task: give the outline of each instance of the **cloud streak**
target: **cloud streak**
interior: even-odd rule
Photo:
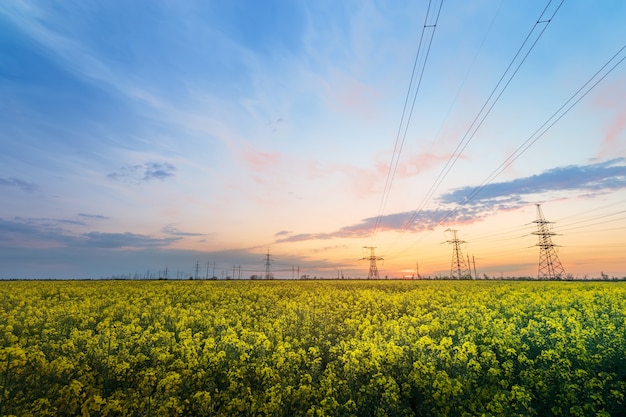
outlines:
[[[101,248],[108,249],[137,248],[151,248],[167,246],[181,238],[176,237],[162,238],[157,238],[145,235],[127,232],[123,233],[113,233],[89,232],[80,236],[73,242],[81,247]]]
[[[162,181],[170,177],[174,176],[174,172],[176,171],[176,167],[169,163],[165,162],[147,162],[142,164],[127,166],[123,167],[116,171],[108,174],[107,177],[113,180],[128,183],[141,183],[156,180],[160,180]]]
[[[162,229],[163,233],[171,236],[182,237],[204,236],[206,235],[201,233],[187,232],[183,232],[172,226],[167,226]]]
[[[110,217],[102,215],[94,214],[82,213],[78,213],[77,216],[84,218],[98,220],[108,220],[111,218]]]
[[[626,158],[616,158],[601,163],[560,167],[545,171],[540,174],[487,185],[471,200],[464,200],[478,188],[469,186],[455,189],[440,196],[437,201],[439,205],[437,209],[394,213],[381,216],[378,231],[405,231],[418,232],[430,230],[436,227],[464,223],[473,223],[484,219],[500,211],[514,210],[530,204],[528,197],[573,191],[584,197],[626,189]],[[305,233],[282,237],[275,242],[279,243],[340,238],[367,238],[375,229],[377,217],[369,217],[354,225],[343,227],[333,232],[323,233]]]
[[[503,199],[513,201],[527,195],[566,191],[574,191],[593,194],[619,190],[626,188],[626,166],[622,165],[626,162],[626,158],[616,158],[601,163],[586,165],[573,165],[551,169],[537,175],[516,179],[511,181],[488,184],[484,186],[470,204],[475,205],[489,205]],[[440,201],[445,204],[461,203],[464,199],[476,190],[476,187],[467,186],[456,189],[441,196]]]
[[[7,178],[0,178],[0,186],[10,187],[12,188],[16,188],[22,191],[29,192],[33,192],[38,190],[39,188],[37,184],[23,180],[13,177]]]
[[[72,220],[37,218],[23,218],[17,217],[12,220],[0,219],[0,246],[9,247],[55,247],[78,248],[123,249],[138,249],[162,247],[166,247],[182,238],[181,236],[157,237],[129,232],[115,233],[92,231],[80,234],[74,234],[63,226],[86,226],[83,222]]]

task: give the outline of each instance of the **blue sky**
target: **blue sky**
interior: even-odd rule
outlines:
[[[277,277],[291,278],[293,268],[314,276],[366,276],[362,247],[375,245],[383,276],[411,275],[418,261],[423,274],[442,275],[450,270],[449,229],[458,229],[466,250],[488,275],[536,275],[538,252],[532,230],[537,202],[554,224],[561,261],[573,276],[626,275],[623,230],[626,225],[626,73],[623,47],[626,43],[626,4],[620,1],[583,2],[561,1],[371,1],[193,1],[181,2],[9,1],[0,3],[0,193],[0,278],[72,278],[144,274],[166,269],[190,275],[196,264],[216,263],[217,276],[229,275],[233,265],[242,265],[244,277],[264,271],[264,256],[269,248]],[[408,90],[421,36],[433,40],[425,60],[426,43],[418,56],[419,91]],[[407,91],[415,99],[409,125],[400,125]]]

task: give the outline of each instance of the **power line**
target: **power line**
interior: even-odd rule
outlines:
[[[564,1],[562,0],[546,20],[545,16],[553,0],[549,0],[539,17],[529,32],[485,102],[475,117],[456,147],[453,153],[449,158],[424,197],[417,210],[413,211],[403,227],[401,233],[402,236],[412,225],[417,219],[422,212],[427,203],[432,197],[484,122],[531,52],[560,8]],[[540,25],[542,29],[531,42],[532,35]],[[529,45],[525,52],[527,44]]]
[[[435,227],[443,224],[491,183],[507,168],[529,148],[541,138],[595,87],[603,80],[619,65],[626,59],[626,53],[623,57],[619,58],[622,53],[626,50],[626,43],[595,73],[553,114],[501,164],[464,198],[454,209],[449,211],[437,224]]]
[[[582,86],[545,122],[525,141],[498,167],[477,187],[458,204],[457,208],[444,217],[440,223],[442,223],[454,214],[462,206],[471,200],[487,186],[493,182],[498,176],[544,135],[594,88],[620,64],[626,59],[626,55],[620,59],[605,73],[598,79],[594,81],[607,67],[613,61],[626,49],[626,44],[615,54]],[[591,85],[587,90],[583,91],[590,83]]]
[[[389,195],[391,191],[391,183],[395,177],[400,156],[400,152],[396,153],[398,146],[398,141],[402,128],[414,76],[422,43],[420,38],[420,46],[416,55],[413,70],[406,97],[399,128],[398,129],[396,140],[381,202],[375,224],[372,239],[374,238],[381,223]],[[476,52],[454,97],[439,130],[441,132],[445,123],[449,116],[454,105],[457,101],[478,56],[483,47],[505,1],[502,0],[492,19],[479,47]],[[402,149],[406,136],[407,124],[400,149]],[[424,23],[424,29],[427,27],[428,13]],[[430,144],[431,148],[437,140],[437,139]],[[390,183],[390,176],[393,167],[393,172]],[[427,57],[423,62],[425,67]],[[423,39],[424,30],[422,30],[422,37]],[[415,105],[415,97],[412,105]],[[436,136],[440,138],[440,132]],[[442,3],[440,6],[439,11],[441,10]],[[432,27],[436,27],[436,23]],[[422,67],[422,74],[424,69]],[[437,22],[439,17],[438,13]]]
[[[428,23],[431,16],[431,12],[432,0],[429,3],[423,26],[410,80],[400,122],[397,133],[393,151],[377,216],[372,234],[372,240],[374,239],[380,226],[385,209],[397,169],[401,153],[403,148],[413,112],[417,96],[421,86],[426,65],[432,44],[435,31],[443,4],[443,0],[439,4],[434,22],[430,24]],[[422,48],[426,41],[428,44],[424,59],[421,65],[411,106],[407,114],[407,110]],[[424,41],[426,31],[430,32],[430,38]]]
[[[571,222],[563,223],[567,219],[573,219],[594,212],[626,203],[626,199],[587,210],[575,213],[557,220],[561,224],[560,231],[573,230],[586,227],[584,223],[593,222],[597,220],[626,213],[626,210],[621,210],[609,213],[605,213],[598,215]],[[532,222],[527,224],[513,227],[499,232],[484,234],[470,235],[472,242],[478,242],[487,240],[490,242],[497,242],[522,238],[528,236],[530,233],[519,234],[528,230]],[[599,224],[622,220],[622,218],[612,220],[598,223]],[[582,225],[578,227],[569,228],[575,225]]]
[[[558,219],[559,222],[563,222],[565,220],[578,217],[587,214],[597,211],[616,206],[617,205],[626,204],[626,200],[622,200],[620,201],[614,202],[601,206],[595,207],[591,209],[581,212],[575,213],[571,215]]]
[[[590,224],[573,227],[563,229],[559,229],[562,231],[566,231],[575,230],[583,228],[586,228],[602,224],[611,223],[616,221],[625,220],[626,216],[615,219],[603,221]],[[603,216],[599,218],[606,217],[608,216]],[[621,212],[619,213],[623,213],[625,212]]]
[[[441,132],[443,131],[443,128],[449,117],[454,106],[458,100],[460,95],[479,55],[487,39],[504,3],[504,0],[501,0],[501,2],[493,17],[485,34],[465,74],[463,79],[460,84],[450,105],[448,109],[434,141],[430,145],[430,149],[438,141],[441,136]]]

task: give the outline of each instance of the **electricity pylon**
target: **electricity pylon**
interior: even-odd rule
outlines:
[[[270,251],[268,248],[267,253],[265,256],[265,279],[271,279],[274,277],[272,277],[270,268],[271,266],[271,258]]]
[[[461,250],[460,244],[467,242],[458,239],[457,234],[458,230],[447,229],[446,231],[452,232],[453,236],[453,240],[448,240],[443,243],[448,243],[452,244],[453,248],[453,253],[452,257],[450,277],[453,279],[462,279],[471,278],[471,273],[470,273]]]
[[[379,279],[379,275],[376,260],[385,260],[381,257],[376,257],[375,252],[375,247],[368,247],[366,246],[362,248],[370,250],[370,255],[366,257],[361,258],[361,260],[369,260],[370,264],[368,276],[368,279]]]
[[[533,223],[537,223],[537,232],[531,232],[539,237],[539,242],[536,246],[540,248],[538,272],[538,279],[563,279],[565,276],[565,271],[557,255],[555,248],[557,245],[553,244],[551,237],[557,234],[552,231],[551,223],[554,223],[546,220],[543,215],[540,204],[536,204],[537,208],[537,219]]]

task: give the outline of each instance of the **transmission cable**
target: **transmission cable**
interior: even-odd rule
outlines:
[[[372,240],[374,239],[380,226],[397,169],[400,157],[404,144],[412,116],[417,96],[420,89],[426,65],[434,37],[435,31],[443,4],[443,0],[440,1],[439,7],[436,12],[434,23],[427,24],[431,13],[432,0],[429,3],[423,26],[418,48],[415,58],[413,68],[398,130],[382,196],[377,216],[372,234]],[[417,79],[415,91],[410,109],[408,109],[411,94],[422,49],[427,30],[430,32],[430,36],[424,58],[421,65]]]
[[[494,88],[466,131],[453,152],[424,197],[417,210],[413,211],[401,230],[401,234],[396,241],[411,227],[418,217],[423,211],[426,204],[432,197],[472,139],[515,76],[535,46],[562,5],[564,0],[561,1],[552,13],[549,18],[543,18],[553,1],[549,0],[542,12],[522,43]],[[536,36],[532,42],[531,37],[539,26],[543,27]],[[530,44],[524,55],[523,53],[527,44]]]
[[[550,18],[546,20],[542,18],[552,1],[550,0],[537,21],[518,50],[516,54],[487,99],[472,122],[451,156],[446,163],[428,192],[421,207],[424,207],[426,201],[431,199],[432,197],[471,141],[519,70],[532,50],[547,28],[549,24],[560,8],[564,1],[562,0]],[[515,62],[520,55],[537,27],[542,23],[546,23],[525,54],[510,75],[497,96],[496,93]],[[419,211],[411,217],[407,223],[407,229],[417,218]],[[490,104],[490,102],[495,95],[495,99]]]
[[[612,62],[616,60],[619,56],[626,48],[626,44],[616,53],[586,82],[554,113],[500,165],[478,186],[473,189],[461,202],[457,203],[457,207],[441,219],[438,224],[439,226],[459,211],[459,209],[469,202],[487,186],[493,182],[500,174],[541,138],[578,103],[603,80],[618,66],[626,59],[626,54],[618,60],[603,74],[602,73]]]
[[[463,79],[460,84],[442,122],[435,139],[429,146],[428,150],[432,149],[433,145],[437,142],[442,135],[443,129],[465,85],[469,76],[480,53],[481,52],[486,41],[497,18],[504,3],[504,0],[502,0],[496,12],[491,21],[487,30],[484,35],[480,45],[476,51],[472,60],[468,67]]]
[[[556,220],[555,223],[560,223],[564,221],[565,220],[574,218],[587,214],[607,208],[626,203],[626,200],[622,200],[620,201],[614,202],[607,204],[603,206],[595,207],[586,211],[573,214]]]

